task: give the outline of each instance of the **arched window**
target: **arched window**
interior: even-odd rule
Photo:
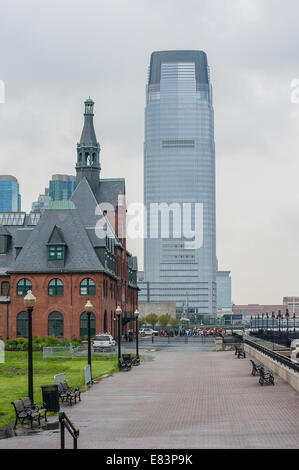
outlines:
[[[53,279],[49,282],[48,287],[48,295],[51,296],[63,296],[64,294],[64,287],[63,282],[59,279]]]
[[[28,336],[28,312],[22,312],[18,314],[16,322],[16,336],[18,337],[22,337],[27,338]]]
[[[93,296],[96,294],[96,289],[95,282],[91,279],[89,278],[83,279],[80,285],[80,295],[84,295]]]
[[[2,282],[1,287],[1,296],[5,296],[5,297],[9,296],[10,286],[9,282]]]
[[[85,312],[81,314],[80,319],[80,337],[87,336],[88,334],[88,316],[86,312]],[[90,324],[91,336],[95,336],[96,334],[96,319],[94,314],[92,313],[91,312],[90,320]]]
[[[59,312],[52,312],[48,317],[48,336],[61,337],[65,336],[64,335],[64,322],[63,315]]]
[[[26,296],[28,290],[32,290],[32,282],[27,279],[22,279],[18,282],[17,287],[17,296]]]
[[[107,325],[108,327],[107,322],[107,312],[105,309],[104,318],[104,326],[103,330],[104,328],[104,333],[107,333]]]

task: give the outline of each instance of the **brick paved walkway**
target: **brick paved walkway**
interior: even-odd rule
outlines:
[[[155,360],[145,362],[139,367],[117,374],[104,380],[82,396],[82,402],[74,407],[67,409],[67,414],[80,430],[79,448],[102,448],[106,449],[123,448],[272,448],[299,448],[299,394],[288,385],[276,377],[277,386],[260,387],[257,377],[252,377],[249,359],[239,360],[230,352],[160,351],[152,354]],[[16,438],[0,441],[0,448],[59,448],[59,434],[48,431],[36,435]],[[67,439],[69,448],[72,443]]]

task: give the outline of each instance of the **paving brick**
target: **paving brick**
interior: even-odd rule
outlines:
[[[102,381],[82,396],[82,402],[66,411],[70,418],[80,430],[79,448],[125,449],[143,448],[147,449],[180,448],[253,448],[290,449],[299,447],[299,394],[276,376],[276,386],[261,387],[258,382],[258,377],[251,376],[251,365],[248,357],[245,361],[236,359],[233,352],[216,353],[212,352],[188,351],[187,346],[185,351],[162,351],[151,353],[155,360],[143,362],[141,366],[134,368],[129,372],[118,373]],[[0,441],[0,448],[59,448],[59,434],[47,431],[33,436],[21,437]],[[68,446],[71,447],[71,439],[67,437]]]

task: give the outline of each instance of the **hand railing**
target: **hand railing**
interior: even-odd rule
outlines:
[[[64,412],[60,412],[62,413],[59,413],[59,418],[61,434],[61,449],[65,449],[65,428],[67,429],[73,438],[73,449],[77,449],[77,441],[79,437],[79,430],[77,430],[69,419]]]

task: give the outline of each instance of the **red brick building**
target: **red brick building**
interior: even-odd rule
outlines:
[[[80,142],[77,146],[77,187],[70,201],[53,201],[40,217],[33,214],[27,215],[23,213],[0,214],[0,334],[4,338],[27,337],[28,329],[27,314],[24,307],[24,296],[28,290],[32,290],[37,299],[36,306],[33,313],[33,333],[39,336],[78,337],[87,335],[87,318],[83,308],[89,298],[95,308],[92,318],[92,333],[109,332],[116,336],[115,310],[119,304],[123,311],[122,332],[135,327],[135,322],[126,322],[126,318],[132,318],[138,303],[137,272],[137,259],[126,250],[125,225],[125,183],[123,179],[112,179],[106,180],[100,178],[100,146],[97,141],[93,125],[93,101],[89,99],[85,103],[84,126]]]

